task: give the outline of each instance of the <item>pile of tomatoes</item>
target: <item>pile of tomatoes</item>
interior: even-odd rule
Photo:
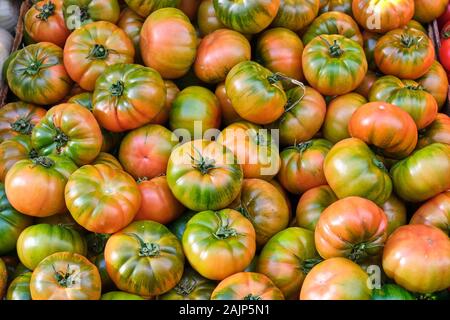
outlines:
[[[0,299],[188,299],[356,299],[447,299],[450,292],[450,117],[444,113],[449,86],[446,71],[436,59],[435,48],[424,27],[445,12],[449,0],[270,0],[235,1],[227,0],[42,0],[32,3],[24,18],[24,45],[7,59],[3,72],[12,97],[0,110]],[[449,68],[450,57],[441,54],[442,62]]]

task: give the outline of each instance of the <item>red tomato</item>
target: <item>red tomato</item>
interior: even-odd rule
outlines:
[[[442,28],[446,23],[450,21],[450,1],[446,8],[445,12],[437,19],[439,27],[440,28]]]
[[[441,46],[439,50],[439,54],[441,63],[448,73],[449,71],[450,73],[450,22],[448,22],[443,29],[442,34],[441,42]]]

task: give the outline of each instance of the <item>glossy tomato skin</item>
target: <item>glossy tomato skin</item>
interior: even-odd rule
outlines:
[[[49,256],[42,261],[33,272],[30,282],[30,289],[32,300],[99,300],[101,295],[101,282],[100,275],[96,267],[86,258],[76,253],[66,252],[58,252]]]
[[[15,278],[14,279],[9,286],[6,295],[6,300],[31,300],[30,286],[30,282],[32,274],[31,272],[27,272],[25,273],[20,275]]]
[[[369,31],[379,33],[385,33],[394,29],[400,28],[404,26],[413,18],[414,12],[414,0],[386,1],[355,0],[352,4],[352,10],[356,21],[364,28]],[[378,14],[375,20],[373,16],[374,12]]]
[[[162,8],[172,7],[176,7],[180,4],[180,0],[125,0],[127,6],[140,15],[145,18],[155,11]]]
[[[268,124],[277,120],[283,113],[285,104],[287,103],[287,98],[279,78],[270,71],[254,61],[244,61],[234,66],[228,74],[225,83],[227,94],[236,112],[245,120],[258,124]]]
[[[435,53],[432,41],[425,33],[415,29],[407,28],[405,29],[396,29],[389,32],[379,39],[376,46],[374,55],[377,66],[384,74],[392,75],[404,79],[409,79],[414,80],[426,74],[432,65],[435,59]]]
[[[196,74],[199,79],[207,83],[217,83],[225,80],[227,74],[234,66],[240,62],[250,60],[251,56],[251,47],[249,41],[241,34],[235,31],[226,29],[219,29],[204,37],[201,41],[198,47],[197,56],[194,65],[194,69]]]
[[[322,128],[322,132],[325,138],[333,143],[336,143],[340,141],[351,137],[348,131],[348,124],[354,112],[363,105],[367,103],[367,99],[361,95],[356,93],[350,93],[338,97],[332,100],[328,105],[324,123]]]
[[[63,53],[62,49],[53,43],[45,42],[41,42],[37,44],[30,45],[19,51],[10,63],[7,70],[7,75],[8,85],[12,92],[22,101],[41,105],[54,104],[61,100],[69,93],[72,83],[66,70],[67,65],[63,64]]]
[[[314,231],[321,214],[325,209],[333,203],[337,201],[338,199],[332,190],[328,185],[323,185],[311,189],[306,192],[300,197],[296,210],[296,225],[299,227],[304,228],[308,230]]]
[[[158,222],[162,224],[166,224],[178,218],[185,210],[184,206],[174,197],[167,183],[167,180],[165,176],[161,176],[148,180],[138,181],[138,186],[142,196],[141,206],[134,219],[135,220],[150,220]]]
[[[419,135],[419,139],[418,143],[417,148],[422,148],[433,143],[441,143],[445,144],[450,145],[450,117],[442,113],[438,113],[436,119],[427,127],[422,130]]]
[[[260,179],[245,179],[243,183],[242,189],[240,194],[229,207],[238,211],[251,221],[255,229],[256,235],[256,243],[258,247],[262,247],[272,236],[286,228],[289,222],[290,214],[288,203],[283,195],[275,186],[268,182]]]
[[[392,192],[391,196],[381,207],[386,215],[388,220],[387,233],[389,236],[393,232],[399,227],[407,224],[407,209],[403,201],[396,196]]]
[[[176,97],[180,91],[176,84],[173,81],[169,80],[164,80],[164,82],[166,90],[166,96],[165,103],[163,108],[159,113],[152,121],[152,123],[156,124],[165,125],[168,120],[170,115],[170,111],[173,105],[173,103]]]
[[[223,125],[229,125],[240,120],[242,120],[239,115],[234,109],[230,100],[226,92],[225,82],[222,82],[217,85],[215,92],[215,94],[220,104]]]
[[[396,193],[404,200],[412,202],[418,202],[427,200],[442,192],[447,191],[450,187],[450,175],[448,175],[450,168],[450,145],[434,143],[415,152],[407,158],[399,162],[391,168],[390,172]]]
[[[281,27],[289,29],[295,32],[300,31],[306,27],[317,17],[319,10],[319,0],[309,0],[305,1],[295,0],[280,0],[280,7],[276,16],[272,23],[272,26],[277,27]]]
[[[416,300],[412,294],[403,288],[397,285],[393,284],[385,284],[384,286],[379,289],[374,289],[372,293],[372,297],[371,300]]]
[[[308,274],[304,280],[300,295],[300,300],[369,300],[371,296],[371,291],[368,285],[369,276],[362,268],[350,260],[340,257],[336,258],[331,258],[324,261],[315,266]]]
[[[119,289],[131,293],[146,297],[158,295],[166,292],[173,288],[178,283],[182,276],[184,265],[184,256],[180,241],[164,226],[156,222],[150,221],[137,221],[111,236],[108,240],[105,249],[105,258],[107,270],[111,278]]]
[[[300,88],[298,86],[287,91],[288,101],[292,101],[291,106],[288,106],[283,114],[272,126],[273,127],[279,129],[279,138],[282,145],[287,146],[310,140],[318,133],[325,119],[327,109],[325,100],[319,92],[310,87]]]
[[[409,225],[400,227],[391,235],[386,243],[383,254],[383,268],[387,275],[399,285],[412,292],[425,293],[430,293],[446,289],[450,286],[450,241],[447,235],[442,231],[435,227],[424,225]]]
[[[256,250],[255,230],[251,222],[238,212],[231,209],[225,209],[218,211],[205,211],[198,213],[188,221],[182,240],[183,249],[190,264],[193,268],[203,276],[212,280],[222,280],[231,275],[242,271],[249,265],[253,258]]]
[[[42,120],[36,126],[32,132],[32,141],[33,147],[43,155],[55,154],[67,157],[74,161],[79,166],[89,163],[97,157],[101,149],[102,143],[102,134],[99,126],[96,120],[90,111],[80,105],[74,104],[60,104],[50,109]]]
[[[167,168],[167,164],[172,150],[178,142],[174,134],[164,127],[157,125],[147,125],[129,132],[124,138],[121,143],[119,151],[119,159],[125,170],[132,175],[135,179],[142,178],[146,178],[151,179],[165,173]]]
[[[136,57],[135,61],[140,61],[141,57],[140,56],[140,32],[144,22],[146,20],[133,10],[129,8],[124,8],[121,12],[117,25],[120,28],[127,34],[132,41],[134,45]]]
[[[332,96],[346,94],[356,89],[361,83],[368,69],[367,61],[363,50],[357,42],[340,35],[324,35],[311,40],[306,46],[303,52],[303,69],[305,77],[312,87],[316,89],[322,94]]]
[[[370,89],[371,89],[373,85],[378,79],[378,78],[377,74],[370,70],[369,69],[365,77],[360,85],[355,91],[355,93],[357,93],[361,95],[367,99],[369,96]]]
[[[32,148],[31,138],[28,136],[20,135],[2,142],[0,145],[0,181],[4,182],[6,177],[7,173],[16,162],[26,159],[30,159],[38,155],[36,150]]]
[[[450,235],[450,191],[446,191],[437,195],[429,200],[420,207],[414,214],[411,219],[410,224],[423,224],[437,227],[446,233]]]
[[[197,22],[201,35],[205,36],[217,30],[225,27],[216,15],[213,3],[213,0],[205,0],[200,3],[198,8],[197,17]]]
[[[292,31],[288,29],[279,27],[277,28],[269,29],[260,35],[256,43],[255,54],[256,61],[273,72],[279,72],[289,77],[300,81],[303,79],[302,62],[303,43],[297,35]]]
[[[436,19],[444,13],[446,9],[448,4],[448,0],[415,0],[415,10],[414,19],[422,23],[429,23]]]
[[[134,58],[135,52],[133,43],[124,31],[110,22],[104,21],[98,21],[86,25],[72,32],[68,38],[64,50],[64,64],[71,78],[81,86],[84,90],[93,91],[95,87],[95,82],[100,75],[111,66],[118,63],[132,63]]]
[[[340,141],[330,151],[327,156],[324,163],[324,173],[329,185],[335,193],[340,199],[352,196],[357,196],[365,198],[381,205],[389,199],[392,191],[392,182],[386,169],[380,160],[377,159],[375,155],[363,141],[356,138],[351,138]]]
[[[409,80],[401,80],[393,76],[384,76],[377,80],[372,87],[369,94],[369,99],[371,102],[382,101],[392,104],[401,108],[405,111],[409,113],[416,123],[418,130],[423,129],[435,120],[438,110],[438,106],[436,100],[433,96],[424,90],[417,82]]]
[[[123,171],[105,164],[85,165],[72,174],[66,186],[65,193],[65,199],[67,207],[76,222],[91,232],[102,233],[114,233],[128,225],[133,219],[139,209],[141,201],[141,196],[137,184],[131,176]]]
[[[127,130],[134,129],[151,122],[163,109],[165,105],[166,93],[166,87],[160,75],[153,69],[133,64],[117,64],[107,69],[97,80],[93,97],[93,112],[102,127],[114,132],[122,132]]]
[[[377,33],[371,32],[364,30],[362,34],[363,38],[363,44],[364,52],[365,52],[368,63],[369,70],[377,71],[377,67],[374,56],[375,52],[376,45],[378,41],[382,35]]]
[[[86,255],[87,251],[87,248],[85,240],[78,232],[70,228],[63,226],[47,224],[38,224],[25,228],[20,235],[17,242],[17,251],[21,262],[30,270],[34,270],[41,261],[52,254],[58,252],[73,252],[82,255]]]
[[[447,99],[449,87],[449,81],[445,70],[441,64],[437,61],[434,61],[431,67],[427,73],[416,81],[429,93],[435,98],[438,104],[439,109],[442,109]]]
[[[102,152],[100,152],[96,159],[91,163],[92,165],[99,164],[106,164],[118,169],[123,170],[123,168],[120,162],[112,155],[108,153]]]
[[[440,60],[443,66],[447,72],[447,74],[450,73],[450,64],[449,60],[450,56],[450,30],[449,23],[448,23],[444,26],[443,31],[443,33],[441,39],[441,46],[439,49],[439,54]]]
[[[30,135],[33,128],[45,115],[47,111],[43,108],[30,104],[22,102],[14,102],[4,105],[0,110],[0,142],[10,139],[18,135]]]
[[[24,18],[24,26],[27,33],[35,42],[50,42],[55,44],[62,48],[64,45],[66,40],[70,33],[65,23],[62,8],[63,0],[53,0],[49,1],[38,1],[28,10]]]
[[[230,276],[221,281],[212,293],[211,300],[284,300],[283,294],[268,277],[262,274],[253,272],[241,272]]]
[[[190,209],[195,211],[210,210],[218,210],[227,207],[237,196],[241,189],[243,177],[242,169],[236,161],[234,154],[226,147],[218,143],[205,140],[195,140],[175,148],[170,156],[167,171],[167,181],[171,190],[176,198],[185,206]]]
[[[326,0],[323,2],[325,2],[324,6],[320,8],[320,12],[321,14],[326,12],[335,11],[342,12],[350,16],[353,16],[352,9],[352,0]]]
[[[406,157],[413,152],[417,144],[418,138],[417,127],[411,116],[405,111],[395,106],[388,103],[378,102],[373,102],[361,106],[351,117],[348,128],[351,136],[362,140],[368,144],[380,149],[381,153],[390,158],[401,159]]]
[[[332,147],[332,143],[324,139],[314,139],[306,142],[303,142],[283,150],[280,155],[281,159],[281,167],[277,177],[278,180],[284,188],[290,192],[296,194],[301,194],[315,187],[326,184],[326,180],[323,170],[324,161],[328,153]]]
[[[118,0],[63,0],[63,12],[67,27],[71,30],[76,29],[90,23],[97,21],[106,21],[111,23],[115,23],[119,20],[120,8]],[[76,5],[81,10],[75,10],[72,6]]]
[[[5,179],[5,188],[8,199],[12,206],[20,212],[29,215],[39,217],[43,217],[66,212],[66,207],[64,197],[64,189],[69,177],[77,168],[76,164],[67,158],[54,155],[44,157],[40,157],[18,161],[8,172]],[[25,193],[28,196],[24,197]]]
[[[235,1],[227,0],[213,0],[214,8],[217,16],[224,25],[244,34],[253,34],[258,33],[268,27],[277,14],[280,4],[280,0],[268,1],[257,0],[250,2],[242,2],[236,3]]]
[[[146,20],[141,30],[140,47],[143,60],[146,66],[153,68],[159,72],[164,79],[175,79],[184,76],[189,70],[195,59],[197,51],[197,37],[194,28],[190,22],[188,17],[181,11],[175,8],[164,8],[152,13]]]
[[[315,248],[313,232],[302,228],[292,227],[279,232],[271,238],[263,248],[259,257],[257,267],[257,272],[264,274],[271,279],[274,283],[283,293],[286,299],[292,300],[298,298],[303,281],[310,269],[320,258]]]
[[[112,291],[102,294],[100,301],[101,300],[146,300],[140,296],[121,291]]]
[[[276,143],[268,132],[261,127],[246,121],[239,121],[228,126],[221,132],[216,141],[226,147],[234,153],[238,162],[241,166],[243,172],[244,178],[255,178],[269,180],[273,178],[278,172],[280,168],[280,162],[279,151]]]
[[[166,293],[158,297],[158,300],[210,300],[212,292],[213,292],[217,285],[218,284],[214,281],[209,280],[203,277],[191,268],[186,268],[181,279],[173,289]]]

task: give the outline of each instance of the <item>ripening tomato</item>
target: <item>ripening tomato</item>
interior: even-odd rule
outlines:
[[[168,292],[158,297],[158,300],[210,300],[212,292],[213,292],[217,285],[218,284],[214,281],[209,280],[203,277],[191,268],[185,268],[182,278],[174,288]]]
[[[177,219],[168,225],[169,230],[181,241],[186,227],[186,225],[188,222],[197,212],[189,210],[187,210]]]
[[[32,159],[27,159],[21,160],[14,164],[8,172],[5,179],[5,188],[8,199],[12,206],[20,212],[29,215],[39,217],[43,217],[65,212],[66,206],[64,199],[64,191],[68,178],[77,168],[76,164],[67,158],[55,155],[39,156]]]
[[[225,84],[226,83],[222,82],[217,85],[215,92],[215,94],[219,102],[219,103],[221,110],[222,117],[222,121],[224,125],[229,125],[235,122],[242,120],[235,110],[234,109],[230,100],[228,96],[227,96]]]
[[[163,8],[152,13],[146,20],[141,30],[140,39],[140,44],[141,54],[145,65],[155,69],[159,72],[164,79],[175,79],[184,76],[189,70],[195,59],[197,52],[197,37],[194,28],[190,22],[188,17],[180,10],[175,8]]]
[[[129,300],[146,300],[140,296],[121,291],[111,291],[106,293],[101,296],[100,300],[122,300],[120,301]]]
[[[392,192],[391,196],[381,207],[386,215],[388,221],[387,232],[388,236],[394,232],[397,228],[406,224],[407,224],[407,210],[405,205],[403,201],[399,199]]]
[[[111,66],[118,63],[132,63],[135,53],[133,43],[124,31],[112,23],[105,21],[98,21],[86,25],[72,32],[68,38],[64,50],[64,64],[70,77],[84,89],[88,91],[93,91],[98,77]]]
[[[26,272],[14,278],[14,279],[9,286],[8,289],[6,296],[6,300],[31,300],[30,285],[31,278],[32,274],[32,272]]]
[[[29,136],[19,135],[4,141],[0,145],[0,181],[4,183],[7,173],[15,163],[21,160],[34,158],[38,156],[38,154],[36,150],[32,148],[31,138]]]
[[[134,45],[136,57],[135,61],[141,61],[140,52],[140,32],[144,23],[145,19],[138,14],[138,13],[127,7],[121,11],[121,13],[117,25],[120,28],[125,32],[132,41]]]
[[[197,17],[197,23],[200,32],[203,37],[217,30],[226,27],[222,23],[218,18],[215,12],[214,6],[212,0],[202,0],[198,8]],[[198,0],[193,0],[196,1]]]
[[[434,226],[440,229],[446,233],[446,234],[450,235],[450,191],[446,191],[437,195],[429,200],[420,207],[414,214],[411,219],[410,224],[422,224]]]
[[[445,70],[442,66],[438,61],[434,61],[431,67],[427,73],[416,81],[429,93],[435,98],[438,104],[440,110],[444,105],[447,100],[449,88],[449,81]]]
[[[96,267],[85,257],[76,253],[68,252],[59,252],[53,254],[42,260],[33,272],[30,282],[30,289],[32,300],[99,300],[101,295],[101,280],[100,275]]]
[[[73,173],[68,180],[65,190],[65,201],[68,209],[75,220],[79,224],[89,231],[100,233],[114,233],[128,225],[133,219],[139,209],[141,202],[141,195],[137,185],[133,178],[125,172],[106,164],[97,164],[95,165],[85,165]]]
[[[412,292],[427,293],[443,290],[450,287],[450,240],[446,234],[441,230],[432,226],[418,224],[399,227],[389,238],[385,245],[383,253],[383,268],[387,275],[399,285]]]
[[[373,290],[371,300],[416,300],[412,294],[410,292],[399,286],[394,284],[386,284],[381,287],[381,288]]]
[[[93,165],[98,164],[106,164],[118,169],[123,170],[123,168],[120,162],[112,155],[108,153],[102,152],[100,152],[98,156],[94,159],[91,164]]]
[[[352,0],[324,0],[325,4],[320,9],[320,14],[327,12],[335,11],[342,12],[350,16],[353,16],[352,9]]]
[[[328,259],[316,265],[307,275],[304,281],[300,294],[300,300],[369,300],[371,296],[371,290],[368,285],[369,277],[367,273],[358,265],[350,260],[340,257]]]
[[[371,32],[364,30],[362,34],[363,36],[363,40],[364,46],[363,44],[364,51],[366,55],[369,70],[377,71],[377,67],[374,56],[375,52],[376,45],[378,41],[382,35],[377,33]]]
[[[295,32],[300,31],[309,25],[317,16],[319,12],[319,7],[320,3],[319,0],[281,0],[279,9],[275,18],[272,23],[272,26],[277,27],[281,27],[289,29]]]
[[[368,99],[370,91],[375,82],[379,79],[376,73],[370,70],[369,69],[360,85],[354,92],[359,94],[363,96],[364,98]]]
[[[268,277],[262,274],[253,272],[240,272],[230,276],[221,281],[212,293],[211,300],[284,300],[283,294]]]
[[[171,7],[176,7],[180,4],[180,0],[125,0],[127,6],[140,15],[144,18],[148,16],[153,12],[162,8]]]
[[[111,23],[115,23],[119,20],[120,9],[119,0],[63,0],[63,12],[67,27],[71,30],[77,29],[95,21],[106,21]]]
[[[438,113],[436,119],[427,127],[420,131],[418,144],[416,148],[422,148],[433,143],[441,143],[445,144],[450,145],[450,117],[445,114]]]
[[[390,197],[392,190],[392,182],[387,170],[384,165],[364,142],[356,138],[350,138],[341,141],[332,147],[325,159],[324,166],[324,173],[328,183],[334,192],[340,199],[352,196],[358,196],[372,201],[380,205],[386,202]]]
[[[316,263],[320,262],[320,258],[315,248],[313,232],[302,228],[292,227],[284,230],[278,233],[271,238],[263,248],[259,257],[257,267],[257,271],[269,277],[274,283],[283,293],[286,299],[298,299],[299,293],[305,277],[310,270]]]
[[[180,91],[176,84],[173,81],[169,80],[164,80],[164,82],[166,90],[166,96],[165,103],[163,108],[155,118],[153,118],[152,123],[156,124],[165,125],[166,123],[169,119],[171,108],[172,110],[173,103],[176,97]]]
[[[404,29],[396,29],[389,32],[380,38],[376,44],[374,56],[377,66],[384,74],[391,75],[404,79],[409,79],[413,80],[422,76],[428,72],[432,65],[435,59],[435,51],[432,40],[425,34],[419,30],[406,28]]]
[[[244,270],[251,262],[255,254],[256,247],[255,234],[255,230],[251,222],[237,211],[230,209],[224,209],[219,211],[204,211],[196,214],[188,222],[182,239],[183,249],[190,264],[193,268],[203,276],[212,280],[222,280],[231,275]]]
[[[429,23],[436,19],[444,13],[446,9],[448,4],[448,0],[414,0],[415,4],[415,10],[414,19],[415,19],[422,23]]]
[[[101,252],[101,253],[96,256],[90,258],[91,262],[96,266],[100,274],[102,287],[102,291],[108,291],[115,288],[115,286],[108,273],[107,272],[106,267],[106,263],[103,252]],[[103,247],[102,251],[105,249]]]

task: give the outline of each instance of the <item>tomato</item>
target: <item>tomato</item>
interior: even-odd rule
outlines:
[[[368,68],[364,52],[360,45],[352,40],[340,35],[323,35],[310,41],[303,51],[303,69],[305,77],[311,86],[318,90],[322,94],[331,96],[344,94],[353,91],[360,85],[363,80]]]
[[[387,0],[376,1],[368,0],[355,0],[352,4],[352,10],[356,21],[364,28],[369,31],[380,33],[384,33],[404,26],[413,18],[414,12],[414,0],[399,0],[395,1]]]
[[[316,139],[297,144],[282,151],[280,155],[281,159],[281,167],[277,177],[282,186],[292,193],[297,194],[301,194],[315,187],[326,184],[326,180],[323,170],[323,164],[325,158],[332,147],[332,143],[324,139]]]
[[[258,262],[257,271],[269,277],[274,283],[283,293],[286,299],[298,299],[302,284],[306,275],[313,266],[320,260],[314,244],[314,236],[313,232],[302,228],[292,227],[284,230],[278,233],[269,240],[262,250]]]
[[[32,274],[31,272],[27,272],[25,273],[20,275],[15,278],[11,283],[8,288],[8,290],[6,296],[6,300],[31,300],[30,286],[30,282]]]
[[[416,300],[412,294],[403,288],[397,285],[393,284],[385,284],[379,289],[374,289],[372,292],[372,296],[371,300]]]
[[[325,118],[327,110],[325,100],[319,92],[310,87],[303,87],[305,88],[296,87],[287,91],[287,97],[290,104],[285,110],[284,114],[271,126],[279,130],[279,135],[280,143],[286,146],[307,141],[313,138],[321,128]]]
[[[244,34],[255,34],[260,32],[269,26],[276,16],[280,5],[280,0],[264,1],[266,0],[254,0],[250,2],[245,1],[243,2],[238,2],[230,0],[213,0],[214,8],[217,16],[222,23],[228,27]]]
[[[305,45],[309,44],[312,40],[318,36],[331,35],[340,35],[346,38],[353,40],[358,43],[362,48],[363,44],[363,37],[356,22],[348,15],[344,13],[340,12],[333,11],[331,12],[327,12],[321,15],[317,18],[311,23],[306,31],[303,35],[302,40]]]
[[[254,256],[256,247],[255,234],[255,230],[251,222],[237,211],[230,209],[226,209],[218,211],[205,211],[198,213],[190,219],[186,226],[182,241],[184,251],[189,262],[192,267],[203,276],[212,280],[222,280],[231,275],[244,270],[250,263]]]
[[[88,164],[96,158],[100,151],[102,144],[102,136],[100,128],[97,122],[91,112],[82,106],[75,104],[60,104],[50,109],[45,116],[34,128],[32,132],[32,146],[36,149],[43,155],[55,154],[65,156],[71,159],[78,165]]]
[[[119,289],[131,293],[146,297],[162,294],[172,289],[180,280],[182,276],[184,263],[184,257],[180,241],[164,226],[156,222],[150,221],[138,221],[132,223],[122,230],[112,235],[108,240],[105,249],[105,256],[107,271],[111,278]]]
[[[399,285],[412,292],[425,293],[430,293],[450,287],[450,240],[446,234],[437,228],[425,225],[410,225],[400,227],[391,235],[386,243],[383,254],[383,268],[387,275],[391,278]]]
[[[401,80],[393,76],[384,76],[376,81],[372,87],[369,94],[369,100],[373,102],[378,101],[384,101],[399,107],[408,113],[409,113],[416,123],[418,129],[422,129],[426,127],[435,120],[438,110],[438,106],[436,101],[433,96],[424,90],[417,82],[410,80]]]
[[[77,168],[77,167],[70,159],[53,155],[45,157],[41,156],[31,159],[27,159],[21,160],[14,164],[8,172],[5,179],[5,188],[8,199],[12,206],[20,212],[32,216],[43,217],[65,212],[66,208],[64,200],[64,188],[69,177]]]
[[[374,55],[376,64],[381,71],[386,74],[395,76],[404,79],[416,79],[427,73],[431,67],[435,59],[435,52],[433,44],[430,38],[418,29],[396,29],[389,32],[380,38],[376,45]]]
[[[145,300],[145,299],[137,295],[121,291],[112,291],[102,294],[100,301],[101,300]]]
[[[438,61],[434,61],[429,71],[423,76],[416,80],[420,85],[435,98],[438,104],[439,110],[443,107],[447,99],[449,88],[449,83],[445,69],[442,66]]]
[[[184,212],[180,217],[168,225],[169,230],[181,241],[186,227],[187,222],[198,212],[188,210],[188,211]]]
[[[105,21],[115,23],[119,20],[120,8],[118,0],[63,0],[63,11],[67,26],[70,30],[77,29],[87,24],[97,21]]]
[[[377,71],[377,67],[374,56],[375,52],[376,45],[381,36],[383,36],[377,33],[371,32],[365,30],[362,34],[363,38],[363,46],[364,50],[367,59],[369,70]]]
[[[410,224],[422,224],[427,225],[434,226],[440,229],[446,233],[450,235],[450,191],[446,191],[437,195],[429,200],[420,207],[414,214],[411,219]]]
[[[389,236],[393,232],[399,227],[407,224],[407,210],[405,204],[392,193],[391,196],[381,207],[386,215],[388,220],[387,233]]]
[[[319,12],[319,0],[308,0],[304,1],[298,0],[281,0],[279,9],[277,14],[275,18],[272,23],[272,27],[283,27],[291,30],[296,32],[300,31],[309,25],[317,16]]]
[[[66,40],[70,33],[66,26],[63,14],[62,3],[63,5],[63,0],[42,0],[34,3],[34,5],[26,12],[24,19],[24,26],[27,33],[35,42],[50,42],[55,44],[62,48],[64,45]]]
[[[173,289],[166,293],[158,297],[158,300],[210,300],[212,292],[213,292],[217,285],[215,281],[209,280],[203,277],[194,270],[190,268],[186,268],[181,279],[177,285]]]
[[[211,300],[284,300],[283,294],[268,277],[260,273],[248,272],[240,272],[230,276],[221,281],[212,293]]]
[[[415,4],[415,10],[414,19],[422,23],[429,23],[436,19],[443,14],[446,10],[448,4],[448,0],[414,0]]]
[[[70,90],[72,82],[70,79],[63,63],[63,50],[54,44],[47,42],[41,42],[37,44],[30,45],[19,51],[15,57],[10,63],[7,70],[7,77],[8,85],[12,92],[22,101],[42,105],[53,104],[64,98]]]
[[[307,275],[304,281],[300,294],[300,300],[369,300],[371,296],[371,291],[368,285],[369,276],[362,268],[350,260],[340,257],[327,259],[315,266]]]
[[[30,270],[34,270],[41,261],[52,254],[58,252],[72,252],[84,255],[87,253],[87,248],[85,240],[78,232],[70,228],[58,225],[44,224],[38,224],[25,228],[20,235],[17,242],[17,252],[21,262]]]
[[[336,143],[350,137],[348,130],[348,124],[354,112],[363,105],[367,104],[367,100],[362,95],[354,93],[351,93],[337,97],[328,104],[326,115],[322,129],[323,134],[326,139],[334,143]]]
[[[443,66],[447,72],[447,75],[450,71],[450,33],[449,29],[450,29],[447,24],[444,30],[448,30],[447,31],[443,33],[443,35],[441,39],[441,46],[439,49],[439,57],[441,62]]]
[[[433,143],[441,143],[450,145],[450,117],[442,113],[438,113],[436,119],[427,127],[422,130],[419,135],[419,139],[418,143],[417,148],[422,148],[429,145]]]
[[[7,282],[8,278],[7,269],[5,264],[1,258],[0,259],[0,299],[2,299],[2,301],[7,288]]]
[[[280,160],[279,151],[275,141],[273,141],[271,136],[268,131],[257,125],[244,121],[240,121],[232,124],[225,128],[217,138],[216,141],[226,147],[234,153],[242,169],[245,178],[256,178],[269,180],[275,176],[278,172],[280,167]]]
[[[199,8],[200,5],[203,0],[180,0],[178,7],[181,10],[188,16],[190,20],[194,21],[198,12]]]
[[[114,132],[122,132],[128,130],[137,128],[145,124],[152,122],[165,107],[166,92],[165,85],[160,75],[153,69],[133,64],[116,64],[104,72],[97,80],[93,97],[93,112],[102,127]]]
[[[296,225],[309,230],[314,231],[319,218],[324,210],[333,203],[337,201],[338,199],[332,190],[328,185],[323,185],[311,189],[304,193],[300,198],[297,206],[296,213]]]
[[[386,169],[383,164],[363,141],[356,138],[350,138],[341,141],[332,148],[325,159],[324,166],[324,173],[328,183],[334,192],[340,199],[352,196],[357,196],[365,198],[381,205],[389,199],[392,191],[392,182]]]
[[[325,4],[320,10],[320,14],[327,12],[335,11],[342,12],[350,16],[353,16],[352,9],[352,0],[325,0]]]
[[[102,152],[100,152],[96,159],[91,163],[92,165],[99,164],[104,164],[109,165],[113,167],[118,169],[123,170],[123,168],[119,161],[112,155],[108,153]]]
[[[384,243],[387,237],[387,230],[388,222],[387,217],[383,211],[374,203],[368,200],[358,197],[349,197],[337,201],[328,206],[322,213],[319,218],[315,231],[315,242],[317,250],[324,259],[328,259],[334,257],[344,257],[356,262],[358,262],[365,258],[379,255],[382,251]]]
[[[253,61],[245,61],[234,66],[228,74],[225,83],[227,94],[236,112],[244,119],[252,122],[256,124],[268,124],[277,120],[283,114],[287,99],[286,95],[280,82],[281,79],[279,75],[275,74]]]
[[[355,91],[355,93],[357,93],[361,95],[365,98],[367,99],[369,96],[370,91],[375,82],[379,79],[376,73],[370,70],[368,70],[364,79],[360,85]]]
[[[450,22],[450,3],[449,3],[446,8],[445,12],[437,19],[438,23],[438,25],[439,29],[443,29],[442,28],[449,20]]]
[[[177,8],[164,8],[152,13],[146,20],[141,30],[141,37],[140,42],[141,54],[145,65],[155,69],[166,79],[174,79],[179,78],[186,74],[191,66],[194,62],[197,51],[197,37],[194,28],[185,14]]]
[[[194,65],[194,69],[196,74],[199,79],[207,83],[217,83],[225,80],[227,74],[234,66],[240,62],[250,60],[251,56],[251,49],[249,41],[242,35],[236,31],[225,29],[219,29],[204,37],[201,41],[198,47],[197,56]]]
[[[103,252],[98,255],[94,257],[90,258],[91,262],[96,266],[99,272],[101,278],[102,290],[103,291],[111,290],[111,289],[115,288],[114,284],[106,270],[106,262],[104,257],[104,253]]]
[[[407,158],[399,162],[391,168],[390,172],[394,185],[396,193],[404,200],[412,202],[418,202],[427,200],[446,190],[450,189],[450,176],[448,173],[450,169],[450,145],[434,143],[415,152]]]
[[[101,164],[83,166],[72,174],[66,186],[65,193],[65,198],[68,209],[76,222],[88,230],[93,232],[104,233],[113,233],[127,226],[133,219],[139,209],[141,202],[141,195],[138,186],[132,177],[125,172],[109,165]]]
[[[403,159],[413,152],[416,146],[418,139],[417,127],[412,117],[405,111],[391,104],[382,102],[372,102],[359,107],[353,114],[350,120],[348,128],[351,136],[360,139],[369,145],[381,150],[378,151],[389,158]]]
[[[220,127],[221,117],[221,111],[218,100],[213,92],[203,87],[197,86],[190,86],[181,91],[174,100],[170,111],[169,124],[170,128],[179,136],[183,137],[183,141],[187,141],[195,139],[200,139],[207,136],[210,129],[217,129]]]
[[[35,217],[34,220],[34,224],[47,224],[61,226],[72,229],[76,231],[81,235],[83,236],[85,235],[87,231],[79,225],[76,222],[72,217],[68,211],[65,211],[64,213],[52,215],[53,216],[43,217]],[[87,237],[88,247],[88,251],[89,249],[89,237]]]
[[[166,224],[178,218],[185,210],[184,206],[174,197],[169,187],[165,176],[159,176],[161,177],[156,177],[150,180],[144,179],[138,181],[138,185],[142,198],[141,206],[134,219],[135,220],[150,220],[158,222],[162,224]]]
[[[172,107],[173,103],[173,102],[180,91],[176,84],[173,81],[169,80],[164,80],[164,82],[166,90],[166,96],[165,103],[163,108],[155,118],[153,118],[152,123],[156,124],[165,125],[168,120],[170,115],[170,111]]]
[[[4,141],[0,145],[0,181],[4,182],[7,173],[15,163],[21,160],[28,159],[32,159],[38,155],[36,151],[32,148],[31,139],[29,136],[20,135]]]
[[[139,10],[137,13],[129,8],[124,8],[121,13],[117,25],[120,28],[125,32],[132,41],[134,45],[136,56],[136,61],[140,61],[141,57],[140,56],[140,32],[144,23],[145,19],[138,14]]]
[[[198,8],[197,17],[197,22],[199,29],[200,33],[205,36],[219,29],[225,28],[224,26],[217,16],[214,9],[213,0],[205,0],[200,3]]]
[[[222,121],[224,125],[228,125],[238,121],[242,120],[235,110],[234,109],[230,100],[227,95],[226,90],[225,83],[223,82],[217,85],[215,92],[215,94],[219,102],[219,103],[221,110],[222,117]]]
[[[90,23],[72,32],[68,38],[64,50],[64,64],[70,77],[84,89],[88,91],[93,91],[95,87],[95,82],[100,75],[111,66],[118,63],[132,63],[135,53],[133,43],[124,31],[110,22],[103,21]]]
[[[183,205],[192,210],[198,211],[207,210],[217,210],[227,207],[237,196],[241,190],[243,175],[240,165],[236,163],[235,157],[232,151],[218,143],[205,140],[196,140],[184,144],[174,149],[170,156],[167,171],[167,181],[171,190],[175,196]]]
[[[180,4],[180,0],[125,0],[126,4],[134,11],[140,15],[144,18],[148,16],[153,12],[159,9],[169,7],[176,7]]]
[[[42,260],[32,274],[30,282],[30,289],[32,300],[99,300],[101,295],[101,281],[99,273],[96,267],[86,258],[76,253],[68,252],[59,252],[53,254]]]

